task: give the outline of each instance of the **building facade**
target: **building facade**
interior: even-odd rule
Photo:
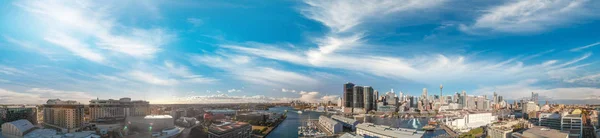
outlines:
[[[334,134],[342,132],[342,124],[328,117],[324,116],[320,116],[319,119],[319,124],[332,134]]]
[[[569,136],[572,137],[577,137],[581,138],[582,136],[583,130],[583,126],[582,115],[580,114],[568,114],[570,115],[563,116],[561,119],[561,130],[569,132]]]
[[[338,115],[335,115],[331,116],[331,118],[338,121],[342,123],[342,126],[350,129],[353,131],[356,130],[356,125],[360,124],[359,123],[358,121],[354,119],[348,118]]]
[[[10,122],[22,119],[26,119],[34,125],[38,123],[38,114],[37,109],[39,109],[35,106],[0,106],[0,124],[2,124],[6,122]]]
[[[348,82],[349,83],[344,84],[343,92],[343,96],[342,100],[343,104],[342,107],[344,112],[347,113],[351,113],[353,112],[354,102],[354,86],[356,86],[352,83]]]
[[[129,116],[145,116],[150,114],[150,107],[148,101],[132,101],[131,98],[122,98],[118,100],[109,99],[107,100],[96,99],[90,101],[89,108],[90,116],[90,120],[94,122],[110,121],[119,120],[123,120]]]
[[[60,129],[63,132],[74,132],[82,127],[84,122],[84,105],[76,102],[77,101],[62,101],[59,99],[49,99],[44,106],[44,125]]]

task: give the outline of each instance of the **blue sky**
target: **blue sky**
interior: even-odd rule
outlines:
[[[418,96],[425,87],[432,93],[438,93],[440,84],[444,84],[444,94],[450,94],[464,90],[473,95],[490,95],[495,91],[509,99],[527,97],[531,91],[553,99],[575,100],[600,98],[600,69],[598,52],[600,48],[600,11],[600,3],[592,0],[555,0],[545,1],[531,0],[492,2],[486,1],[469,3],[447,0],[339,1],[88,1],[1,1],[0,9],[0,103],[42,103],[49,98],[73,99],[86,103],[93,98],[103,99],[125,97],[149,100],[153,103],[200,103],[281,101],[300,100],[313,102],[333,100],[341,95],[342,84],[347,82],[372,86],[381,93],[392,90]]]

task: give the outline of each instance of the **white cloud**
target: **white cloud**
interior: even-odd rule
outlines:
[[[100,54],[94,50],[90,49],[88,45],[84,43],[79,41],[79,40],[67,35],[58,33],[59,34],[52,35],[48,35],[50,36],[43,39],[45,40],[56,45],[64,48],[79,56],[91,61],[98,62],[100,63],[104,61],[105,58]]]
[[[599,45],[600,45],[600,42],[595,42],[597,43],[594,43],[584,46],[576,48],[571,49],[570,51],[574,51],[572,52],[578,51],[589,48]]]
[[[595,84],[600,84],[600,74],[591,74],[593,75],[589,75],[581,77],[569,79],[565,79],[564,81],[570,83],[586,84],[590,84],[594,85]]]
[[[319,94],[319,92],[305,92],[303,91],[299,93],[300,95],[300,96],[299,100],[301,101],[315,103],[320,101]]]
[[[48,49],[48,48],[37,45],[27,41],[21,40],[5,35],[3,35],[6,41],[18,46],[31,50],[31,51],[39,53],[51,59],[51,60],[55,60],[56,53],[50,52]]]
[[[339,96],[337,95],[327,95],[323,96],[318,92],[313,91],[313,92],[300,91],[300,93],[298,93],[300,96],[301,97],[297,99],[304,102],[306,102],[315,103],[331,101],[333,102],[337,101],[337,100]]]
[[[460,30],[470,33],[478,33],[482,31],[507,32],[512,33],[523,33],[544,31],[553,27],[559,26],[574,22],[578,19],[588,16],[592,11],[588,11],[586,5],[590,2],[587,0],[524,0],[520,1],[508,1],[506,4],[494,7],[486,11],[486,13],[477,18],[475,22],[471,25],[461,25]]]
[[[11,67],[0,65],[0,73],[2,73],[8,75],[22,75],[27,74],[27,73],[19,69],[18,69]]]
[[[52,99],[57,98],[64,100],[74,100],[83,103],[87,102],[94,98],[85,92],[70,91],[66,91],[44,88],[33,88],[24,92],[16,92],[0,88],[0,104],[40,104],[45,103],[48,99]]]
[[[586,53],[581,57],[568,61],[561,62],[556,60],[550,60],[536,64],[524,65],[522,61],[531,59],[530,55],[526,57],[517,57],[502,61],[488,60],[482,60],[477,57],[465,57],[460,55],[452,56],[448,56],[439,54],[425,55],[410,58],[400,57],[379,56],[375,53],[370,53],[352,54],[352,52],[340,52],[321,55],[318,62],[312,62],[309,54],[311,50],[306,51],[305,53],[289,50],[277,49],[271,46],[260,47],[264,45],[252,45],[248,47],[231,46],[223,47],[241,53],[276,60],[312,67],[342,69],[367,73],[382,77],[394,79],[407,79],[427,84],[429,83],[468,80],[485,80],[490,83],[501,81],[513,81],[531,78],[548,78],[553,73],[567,69],[576,69],[582,65],[577,64],[591,56],[591,53]],[[263,53],[270,53],[268,56]]]
[[[187,18],[187,22],[188,22],[194,26],[195,27],[197,27],[203,24],[203,20],[198,18]]]
[[[217,79],[209,78],[201,76],[203,75],[198,75],[191,72],[186,66],[182,65],[177,65],[174,63],[170,61],[165,61],[165,65],[167,72],[175,76],[181,77],[181,80],[186,82],[197,83],[211,83],[217,81]]]
[[[75,53],[88,59],[95,61],[100,61],[99,54],[93,55],[90,54],[92,50],[81,50],[82,45],[93,45],[98,47],[98,49],[103,49],[117,52],[140,58],[146,58],[153,57],[153,55],[161,50],[161,47],[172,40],[175,36],[160,28],[141,29],[141,28],[129,27],[118,23],[116,19],[117,15],[109,4],[103,3],[94,3],[99,1],[21,1],[14,4],[33,15],[31,16],[38,19],[38,22],[44,22],[43,26],[45,30],[39,30],[42,32],[47,31],[45,35],[51,35],[45,37],[47,41],[60,45],[65,46],[60,40],[71,40],[68,42],[79,42],[77,43],[67,43],[66,48]],[[51,36],[56,33],[61,34],[75,34],[79,37]],[[75,48],[75,46],[79,46],[79,50]]]
[[[491,95],[495,91],[507,99],[518,99],[531,96],[531,92],[537,93],[541,96],[550,98],[556,100],[582,100],[587,98],[591,96],[600,96],[600,89],[591,87],[579,87],[557,88],[543,88],[539,86],[534,86],[539,81],[535,79],[529,79],[527,80],[522,80],[517,83],[497,86],[491,87],[480,87],[479,89],[475,90],[475,94],[484,95],[484,94]]]
[[[241,92],[242,92],[242,90],[236,89],[231,89],[227,91],[229,92],[227,93]]]
[[[364,22],[368,18],[385,16],[387,14],[404,12],[414,10],[418,10],[435,7],[444,2],[444,0],[382,0],[360,1],[355,1],[333,0],[329,1],[311,0],[305,0],[304,2],[309,5],[307,7],[300,9],[302,14],[309,18],[320,22],[334,31],[332,32],[342,32],[347,31]]]
[[[269,67],[265,67],[248,62],[243,63],[235,62],[235,58],[229,58],[234,56],[224,54],[219,55],[214,55],[212,56],[208,55],[202,56],[196,55],[191,57],[192,62],[208,66],[225,70],[231,73],[235,77],[240,80],[252,83],[257,84],[275,87],[290,86],[306,86],[313,85],[317,84],[317,80],[298,73],[273,68]]]
[[[214,95],[193,96],[179,97],[173,97],[173,100],[168,103],[281,103],[288,102],[294,99],[290,98],[281,98],[267,97],[263,95],[247,96],[230,96],[226,94],[218,94]]]
[[[40,97],[44,99],[49,99],[56,98],[68,100],[73,100],[86,102],[96,97],[94,97],[90,95],[86,92],[72,91],[67,91],[59,90],[44,88],[33,88],[26,91],[32,94],[39,94]]]
[[[159,85],[164,85],[168,86],[178,84],[178,81],[174,79],[162,78],[152,74],[137,70],[131,70],[123,75],[131,79],[150,84]]]

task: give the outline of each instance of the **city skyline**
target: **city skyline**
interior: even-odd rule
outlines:
[[[531,96],[531,92],[538,94],[540,103],[545,99],[577,101],[600,98],[600,68],[599,62],[600,38],[595,32],[600,32],[599,12],[600,2],[583,0],[480,2],[470,3],[442,0],[402,1],[319,1],[306,0],[257,2],[235,1],[228,2],[214,1],[79,1],[0,1],[0,20],[0,104],[43,104],[49,99],[74,100],[85,104],[94,99],[117,99],[125,97],[148,101],[152,104],[181,103],[283,102],[297,100],[312,102],[335,101],[344,95],[343,84],[350,82],[362,86],[369,86],[383,95],[392,89],[405,95],[420,96],[425,88],[433,95],[440,93],[451,95],[465,91],[469,95],[487,95],[489,100],[496,93],[504,99],[518,99]]]

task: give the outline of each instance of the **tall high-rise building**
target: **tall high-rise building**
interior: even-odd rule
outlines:
[[[122,98],[118,100],[109,99],[107,100],[96,99],[94,100],[90,100],[89,108],[91,121],[96,122],[123,120],[128,116],[145,116],[150,114],[150,109],[148,101],[132,101],[131,98]]]
[[[359,110],[364,110],[364,100],[365,100],[364,96],[365,96],[364,92],[364,88],[361,86],[354,86],[353,92],[354,98],[353,96],[354,104],[354,110],[358,110],[356,109],[359,108],[360,108]],[[355,112],[357,111],[353,111]]]
[[[423,88],[422,97],[423,97],[427,98],[428,96],[427,89],[425,88]]]
[[[336,101],[338,107],[343,107],[343,101],[341,97],[338,97],[337,103]]]
[[[363,89],[364,99],[364,108],[365,112],[372,111],[370,110],[375,110],[376,102],[377,96],[376,98],[376,93],[375,93],[373,88],[369,86],[364,86]]]
[[[417,104],[415,97],[411,96],[408,96],[407,101],[409,103],[409,107],[412,108],[416,108],[416,104]]]
[[[463,108],[465,109],[468,108],[469,104],[468,106],[468,97],[466,93],[467,92],[463,90],[461,95],[462,107]]]
[[[346,113],[366,113],[369,111],[373,110],[377,110],[377,106],[378,96],[378,91],[374,90],[372,87],[368,86],[361,86],[355,85],[351,83],[348,83],[344,84],[344,96],[343,98],[344,102],[343,111]]]
[[[531,101],[536,102],[534,103],[539,104],[538,102],[539,98],[538,100],[539,96],[539,94],[537,93],[531,92],[532,97],[531,95]]]
[[[44,103],[44,125],[52,127],[59,129],[63,132],[74,132],[78,130],[83,126],[84,120],[84,105],[79,103],[75,101],[62,101],[59,99],[49,99],[45,105]]]
[[[496,92],[494,92],[493,97],[493,102],[494,104],[498,104],[499,103],[498,98],[498,96]]]
[[[422,100],[423,102],[421,103],[424,105],[423,108],[424,110],[428,110],[428,108],[427,108],[429,105],[429,99],[430,99],[428,95],[427,89],[425,88],[423,88],[423,93],[422,97],[423,95]]]
[[[440,85],[440,93],[439,97],[440,95],[439,100],[440,104],[443,104],[444,103],[443,98],[443,90],[442,92],[443,88],[443,85]]]
[[[353,112],[354,102],[354,86],[356,86],[352,83],[348,82],[349,83],[344,84],[343,93],[343,97],[342,99],[343,105],[342,107],[344,112],[348,113],[352,113]]]

